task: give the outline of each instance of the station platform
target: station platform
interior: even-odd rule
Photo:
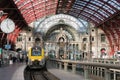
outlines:
[[[61,80],[85,80],[85,79],[82,75],[78,73],[76,74],[69,71],[60,70],[60,69],[53,68],[51,64],[48,63],[47,66],[48,71],[57,77]]]
[[[78,74],[70,73],[72,72],[67,72],[63,70],[55,69],[49,69],[48,67],[48,71],[57,77],[61,80],[85,80],[84,77]]]
[[[24,80],[24,70],[26,66],[26,64],[24,63],[17,63],[13,64],[10,64],[12,65],[0,67],[0,80]],[[68,72],[66,72],[66,71],[53,68],[48,68],[48,71],[57,77],[61,80],[84,80],[84,78],[82,76],[78,75]]]
[[[26,66],[25,63],[16,63],[12,64],[5,66],[0,67],[0,80],[24,80],[24,76],[23,78],[24,75],[23,72]]]

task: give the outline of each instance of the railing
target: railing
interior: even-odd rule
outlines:
[[[82,61],[77,61],[63,60],[51,59],[49,60],[53,63],[51,64],[57,68],[62,69],[64,69],[66,71],[70,70],[74,73],[78,72],[78,69],[81,69],[82,75],[84,76],[85,80],[120,80],[120,64],[116,63],[118,64],[114,64],[114,61],[109,63],[110,62],[104,63],[106,62],[99,63],[101,62],[96,62]]]
[[[106,59],[98,58],[100,59],[95,58],[97,59],[93,59],[93,62],[104,63],[115,64],[119,64],[120,63],[118,59]]]

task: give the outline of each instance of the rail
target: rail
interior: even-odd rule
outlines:
[[[97,80],[95,79],[100,80],[120,80],[120,64],[114,64],[113,62],[111,63],[101,63],[97,62],[83,61],[78,61],[64,60],[54,59],[50,59],[50,61],[51,61],[53,65],[57,66],[58,64],[59,69],[62,69],[63,68],[66,72],[69,66],[73,67],[72,68],[72,72],[75,73],[76,73],[76,71],[77,65],[81,65],[79,66],[83,69],[83,73],[85,80],[90,80],[91,77],[92,79],[93,80]],[[73,64],[71,65],[68,64]]]
[[[31,69],[31,68],[27,66],[24,71],[24,80],[60,80],[60,79],[56,77],[56,76],[52,74],[48,71],[42,68],[40,69]]]

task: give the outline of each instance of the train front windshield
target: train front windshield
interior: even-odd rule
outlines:
[[[30,55],[35,56],[41,56],[41,48],[39,47],[34,47],[36,48],[32,48],[32,54]]]

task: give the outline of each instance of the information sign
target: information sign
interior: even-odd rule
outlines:
[[[5,49],[11,49],[11,45],[10,44],[6,44],[5,47]]]

